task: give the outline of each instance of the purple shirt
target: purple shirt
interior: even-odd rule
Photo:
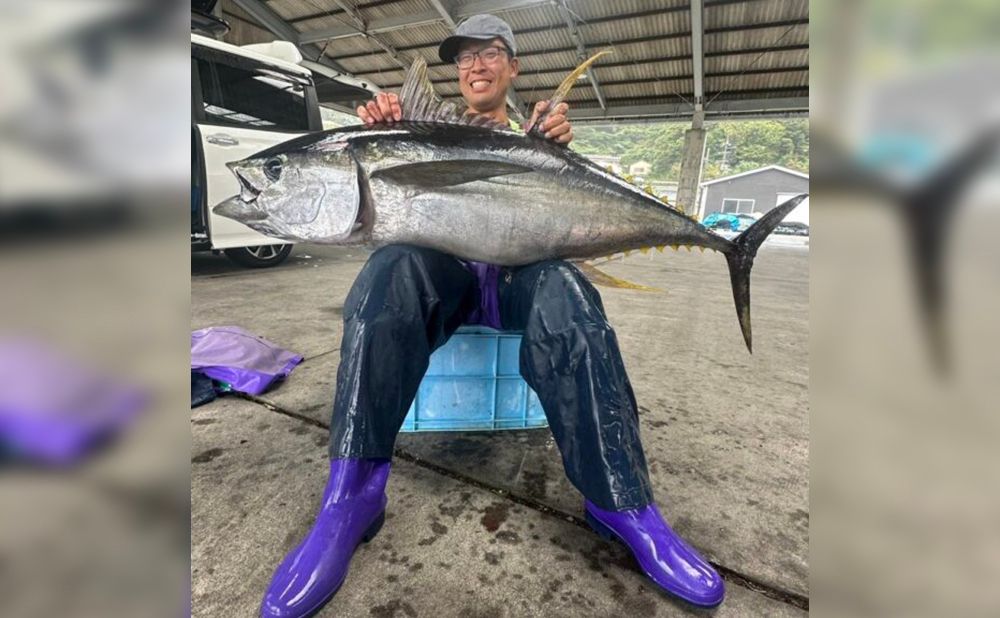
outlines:
[[[467,317],[465,321],[466,325],[481,325],[503,331],[499,310],[498,285],[500,266],[496,265],[473,261],[462,260],[465,267],[477,278],[479,293],[479,303]],[[509,121],[513,129],[520,131],[522,126]]]
[[[478,306],[467,316],[465,323],[469,325],[481,325],[500,330],[503,329],[500,318],[498,292],[498,285],[500,266],[474,261],[463,261],[464,266],[477,278],[479,297]]]

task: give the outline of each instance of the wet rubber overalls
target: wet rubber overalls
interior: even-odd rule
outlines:
[[[607,320],[599,294],[575,267],[565,261],[549,261],[509,268],[461,260],[436,250],[405,245],[389,245],[374,252],[355,281],[344,305],[344,330],[331,427],[330,458],[390,458],[398,432],[428,366],[431,353],[446,342],[461,324],[476,324],[523,332],[519,368],[527,384],[537,393],[562,456],[567,476],[588,500],[607,510],[637,509],[652,502],[652,492],[640,440],[637,406],[614,333]]]

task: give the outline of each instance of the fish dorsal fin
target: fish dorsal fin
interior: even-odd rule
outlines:
[[[399,97],[403,120],[414,122],[430,122],[482,127],[495,130],[511,131],[510,127],[483,115],[465,113],[453,103],[444,101],[435,93],[428,75],[427,65],[423,57],[416,57],[406,75]]]
[[[603,50],[596,53],[587,59],[574,69],[560,84],[550,99],[548,107],[544,113],[539,116],[535,123],[530,129],[531,134],[541,135],[541,132],[539,128],[549,116],[554,108],[563,101],[575,84],[577,80],[596,60],[605,55],[612,53],[612,50]]]

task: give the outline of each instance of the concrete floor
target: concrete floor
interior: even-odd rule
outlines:
[[[655,294],[600,288],[639,402],[643,439],[658,503],[671,525],[724,571],[728,599],[714,613],[720,616],[803,615],[808,602],[808,250],[798,238],[766,243],[757,256],[753,279],[754,356],[747,354],[738,329],[724,259],[710,252],[637,254],[604,267],[610,274],[666,290]],[[603,541],[583,524],[581,498],[564,476],[559,454],[547,429],[490,433],[401,434],[389,487],[388,522],[378,537],[355,555],[347,582],[320,616],[667,616],[703,613],[655,591],[623,548]],[[256,401],[226,397],[192,411],[192,557],[194,613],[200,616],[253,615],[274,567],[309,528],[326,477],[326,434],[338,362],[343,299],[368,253],[363,250],[299,245],[287,263],[272,270],[246,271],[215,255],[192,256],[192,328],[236,323],[306,357],[285,384]]]

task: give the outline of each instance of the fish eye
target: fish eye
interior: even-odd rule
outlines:
[[[282,170],[282,163],[281,159],[277,157],[270,158],[263,165],[263,171],[266,177],[273,182],[279,181]]]

